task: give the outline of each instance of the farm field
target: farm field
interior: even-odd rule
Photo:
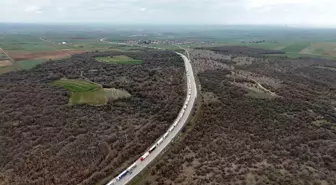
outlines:
[[[79,54],[81,53],[88,52],[85,50],[54,50],[56,51],[38,52],[34,52],[26,53],[20,52],[22,53],[13,52],[9,52],[9,53],[15,61],[19,61],[33,59],[55,60],[64,58],[69,57],[75,54]]]
[[[33,68],[38,65],[46,62],[46,60],[41,59],[43,60],[35,59],[37,60],[31,59],[33,60],[28,60],[18,61],[14,63],[18,66],[19,69],[24,70],[28,70]]]
[[[202,101],[200,110],[196,115],[184,134],[167,153],[162,156],[156,163],[146,171],[145,175],[135,180],[131,185],[178,185],[201,184],[229,185],[264,184],[308,185],[327,185],[336,184],[336,176],[334,172],[336,165],[335,161],[336,129],[336,74],[332,69],[336,68],[336,64],[333,60],[317,59],[292,59],[280,57],[266,57],[260,54],[260,49],[250,49],[224,46],[215,48],[216,53],[212,53],[213,47],[208,50],[190,50],[191,59],[202,86]],[[245,64],[228,58],[227,49],[233,54],[233,59],[244,59]],[[245,63],[248,56],[250,63]]]
[[[37,34],[39,33],[35,33],[27,34],[21,33],[5,34],[0,37],[0,47],[7,51],[10,56],[17,62],[19,68],[15,68],[16,69],[30,69],[48,60],[56,60],[66,58],[76,54],[85,53],[83,52],[101,50],[99,51],[114,50],[112,49],[118,50],[118,46],[112,46],[105,43],[99,42],[99,36],[92,37],[92,34],[85,34],[81,36],[71,36],[71,34],[63,33],[48,34],[44,33]],[[0,73],[8,72],[14,69],[13,67],[6,67],[6,69],[1,69]],[[0,59],[8,59],[4,54],[0,53]],[[66,44],[62,44],[62,42],[66,42]],[[124,51],[123,49],[119,49],[120,51]]]
[[[0,67],[5,67],[13,65],[11,64],[13,63],[9,60],[0,60]]]
[[[3,60],[9,59],[8,58],[4,53],[3,54],[1,50],[0,53],[0,61]]]
[[[105,57],[97,57],[95,58],[97,61],[104,62],[112,64],[143,64],[143,61],[139,60],[136,60],[129,57],[128,56],[120,55],[121,56],[117,56],[109,57],[111,56]]]
[[[81,92],[94,91],[102,87],[98,84],[97,84],[83,80],[69,79],[61,79],[54,82],[53,81],[53,85],[58,86],[64,87],[66,89],[72,92]]]

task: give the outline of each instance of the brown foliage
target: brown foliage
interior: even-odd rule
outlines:
[[[253,64],[242,67],[241,69],[281,81],[283,84],[277,88],[272,89],[279,97],[272,99],[259,99],[248,97],[246,89],[233,85],[229,70],[210,70],[199,74],[203,94],[211,92],[216,96],[218,101],[209,101],[202,105],[200,114],[193,130],[157,164],[153,167],[155,171],[154,176],[167,184],[171,182],[184,185],[191,184],[201,185],[208,184],[216,184],[220,185],[227,184],[262,184],[295,185],[336,184],[336,103],[336,74],[315,67],[322,64],[335,65],[330,61],[323,61],[311,59],[302,59],[294,62],[289,59],[279,58],[275,60],[256,60]],[[157,181],[150,184],[158,184]]]
[[[182,58],[171,52],[145,50],[137,53],[125,53],[115,52],[79,54],[65,60],[48,62],[29,71],[22,71],[5,74],[0,77],[0,182],[13,185],[46,184],[51,185],[94,184],[107,176],[115,175],[121,171],[121,167],[126,165],[134,160],[167,129],[176,117],[182,105],[185,94],[183,90],[184,84],[183,79],[184,67]],[[65,89],[52,86],[51,82],[64,77],[77,79],[81,77],[82,72],[91,80],[104,86],[124,89],[131,93],[132,98],[110,101],[106,106],[96,106],[82,105],[68,106],[69,93]],[[146,62],[141,65],[115,65],[98,62],[94,60],[94,56],[115,56],[124,55]]]

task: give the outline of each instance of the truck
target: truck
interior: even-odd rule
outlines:
[[[151,153],[155,150],[157,146],[155,145],[154,145],[147,151],[150,153]]]
[[[169,133],[170,132],[166,132],[163,136],[164,139],[168,137]]]
[[[170,133],[173,131],[174,127],[170,127],[168,131]]]
[[[132,172],[137,166],[136,162],[132,164],[127,170],[130,172]]]
[[[129,173],[129,172],[130,171],[126,170],[120,174],[117,178],[117,181],[119,181]]]
[[[164,138],[163,137],[161,138],[157,141],[157,146],[161,144],[163,142]]]
[[[140,161],[144,161],[149,155],[149,152],[146,152],[140,159]]]

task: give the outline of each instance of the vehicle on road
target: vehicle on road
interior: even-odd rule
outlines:
[[[149,150],[148,152],[151,153],[156,149],[157,145],[153,145]]]
[[[161,144],[163,142],[164,138],[163,137],[159,139],[157,143],[157,146]]]
[[[167,131],[163,136],[164,140],[165,139],[168,137],[169,133]]]
[[[131,173],[137,166],[136,162],[132,164],[127,170]]]
[[[140,161],[144,161],[149,155],[149,152],[146,152],[140,159]]]
[[[116,179],[118,180],[116,181],[119,181],[129,173],[129,172],[130,171],[126,170],[120,174]]]

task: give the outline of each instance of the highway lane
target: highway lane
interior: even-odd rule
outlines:
[[[197,89],[193,71],[190,60],[184,55],[180,53],[176,53],[179,55],[183,58],[185,65],[186,71],[186,76],[187,82],[189,81],[191,86],[190,97],[189,102],[186,97],[185,103],[186,102],[188,101],[188,104],[182,116],[183,107],[181,110],[179,114],[180,115],[181,113],[182,117],[181,118],[177,125],[174,129],[163,142],[159,145],[157,147],[143,162],[139,158],[136,162],[135,160],[136,168],[132,169],[132,173],[129,173],[120,180],[118,181],[117,182],[116,178],[112,179],[107,185],[124,185],[128,183],[150,164],[174,139],[178,134],[186,123],[192,112],[192,110],[194,106],[197,95]],[[110,43],[112,42],[108,42],[103,39],[99,40],[102,42]],[[187,90],[188,88],[188,82],[187,84]],[[156,142],[151,145],[151,146],[155,144]],[[158,140],[162,137],[163,136],[161,136]],[[188,92],[187,95],[188,97]]]

